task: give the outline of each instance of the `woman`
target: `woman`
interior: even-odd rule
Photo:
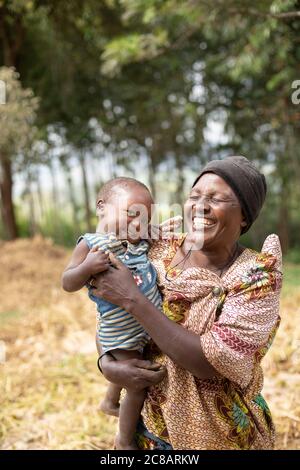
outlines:
[[[260,363],[270,346],[279,324],[279,298],[282,277],[280,244],[277,235],[269,235],[263,245],[261,253],[242,247],[238,242],[240,235],[248,230],[260,212],[266,193],[265,178],[246,157],[229,157],[221,161],[212,161],[206,165],[194,183],[185,207],[192,221],[187,233],[175,239],[155,241],[149,255],[158,273],[159,284],[164,300],[162,313],[140,292],[127,268],[114,258],[115,268],[101,274],[96,282],[96,293],[130,312],[145,328],[153,340],[148,351],[148,359],[165,366],[167,373],[162,379],[163,372],[144,361],[116,363],[108,353],[101,357],[101,366],[107,379],[124,386],[149,387],[143,410],[141,423],[137,431],[137,441],[140,448],[191,449],[272,449],[274,445],[274,427],[269,409],[261,394],[263,383],[263,375]],[[202,248],[193,249],[195,228],[203,234]]]

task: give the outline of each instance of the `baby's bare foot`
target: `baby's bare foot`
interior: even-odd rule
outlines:
[[[119,417],[119,404],[114,404],[105,400],[102,400],[99,405],[98,409],[104,413],[108,415]]]
[[[118,433],[115,438],[115,450],[138,450],[138,447],[134,439],[130,442],[126,442],[122,439],[120,437]]]

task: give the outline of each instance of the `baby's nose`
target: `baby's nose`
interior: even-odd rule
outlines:
[[[133,227],[137,230],[141,229],[140,228],[140,222],[137,218],[136,220],[133,220],[132,223]]]

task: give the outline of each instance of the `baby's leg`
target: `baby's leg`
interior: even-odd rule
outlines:
[[[116,437],[115,444],[117,450],[134,450],[138,449],[134,437],[137,425],[143,405],[146,393],[146,390],[139,390],[139,391],[127,389],[126,394],[120,405],[119,420],[119,432]]]
[[[146,394],[146,390],[141,390],[137,391],[132,389],[126,389],[126,395],[122,401],[121,400],[119,415],[119,432],[116,437],[115,445],[117,450],[129,450],[138,449],[134,439],[134,436]],[[117,360],[126,360],[132,358],[142,359],[142,355],[137,351],[113,350],[112,353]]]
[[[120,394],[122,389],[123,388],[115,384],[109,383],[104,399],[100,402],[99,406],[99,410],[100,410],[106,414],[118,417],[119,415],[119,404]],[[100,357],[103,353],[99,339],[98,334],[96,334],[96,342],[97,350]]]
[[[109,383],[104,399],[100,402],[99,409],[106,414],[118,417],[119,415],[119,407],[120,407],[119,403],[120,395],[122,389],[123,388],[113,383]]]

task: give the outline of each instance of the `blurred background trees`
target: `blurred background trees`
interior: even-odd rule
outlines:
[[[285,253],[299,250],[300,217],[298,208],[300,168],[299,129],[300,106],[292,103],[292,82],[300,78],[300,2],[295,0],[252,1],[226,0],[211,1],[147,0],[94,0],[62,2],[55,0],[0,0],[0,80],[13,83],[18,95],[7,93],[6,104],[0,106],[0,129],[2,237],[11,238],[39,233],[53,237],[56,242],[72,245],[78,234],[93,227],[95,200],[98,189],[107,178],[124,174],[134,176],[149,184],[157,201],[182,203],[193,179],[207,160],[233,154],[243,154],[257,163],[266,174],[269,185],[268,199],[262,215],[249,234],[247,242],[257,247],[267,232],[279,232]],[[4,172],[9,161],[10,175]],[[36,98],[27,96],[30,88]]]
[[[13,181],[13,170],[20,166],[26,174],[26,167],[30,159],[28,152],[31,147],[34,143],[36,131],[34,126],[35,114],[38,104],[37,98],[33,97],[33,92],[29,89],[22,89],[19,79],[19,75],[15,72],[13,68],[2,67],[0,70],[0,79],[5,85],[5,105],[5,112],[0,113],[0,181],[1,207],[2,220],[6,229],[6,235],[10,238],[16,238],[18,235],[18,231],[12,197]]]

